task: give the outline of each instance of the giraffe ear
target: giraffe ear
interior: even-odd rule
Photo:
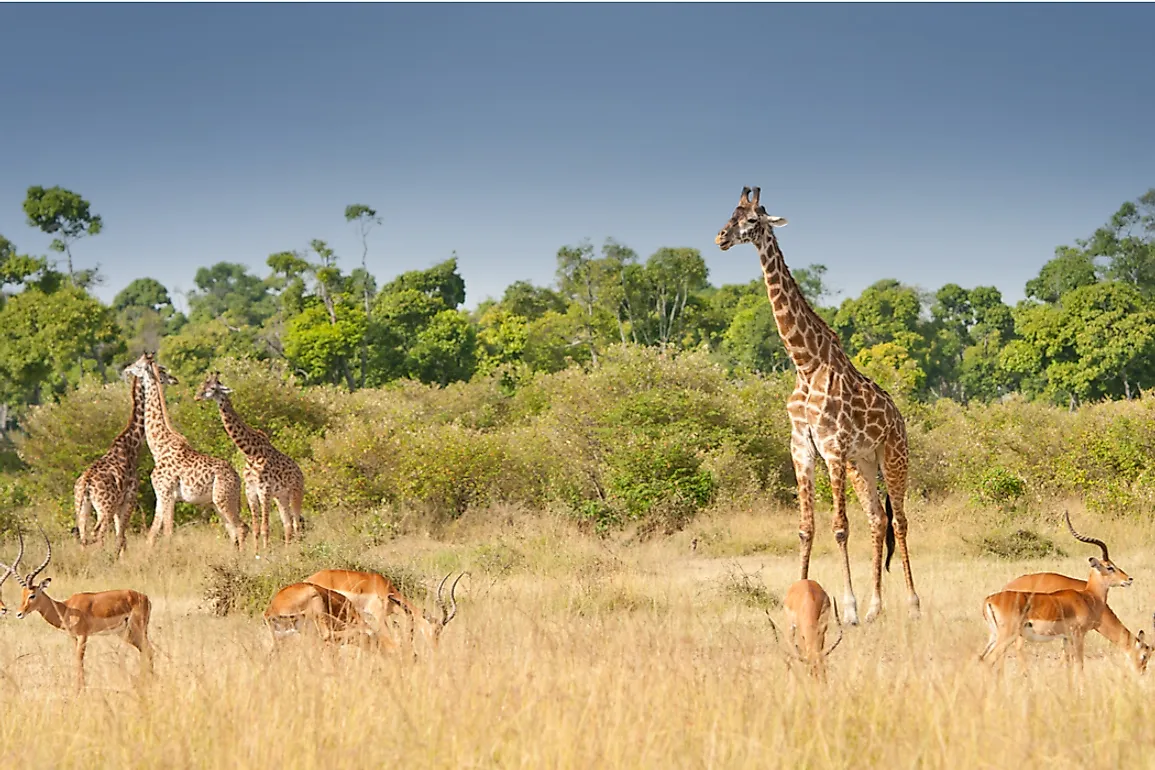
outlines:
[[[769,216],[769,222],[772,227],[778,228],[786,226],[788,224],[788,220],[786,218],[775,216]]]

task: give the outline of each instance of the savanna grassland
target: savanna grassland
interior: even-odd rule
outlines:
[[[0,757],[9,766],[235,767],[242,766],[327,767],[1101,767],[1142,764],[1155,733],[1150,683],[1100,637],[1089,638],[1085,680],[1069,678],[1058,645],[1030,645],[1000,679],[975,661],[987,638],[979,610],[982,598],[1019,573],[1045,569],[1083,575],[1089,548],[1065,537],[1052,510],[1033,515],[1030,524],[1060,550],[1039,559],[989,557],[989,512],[951,503],[927,505],[911,504],[913,566],[924,609],[921,621],[907,621],[900,571],[885,578],[885,614],[873,624],[849,629],[830,659],[830,683],[815,685],[776,648],[765,613],[783,625],[778,599],[796,575],[795,511],[776,507],[704,515],[673,536],[647,539],[589,534],[564,517],[499,510],[462,517],[431,536],[402,536],[374,545],[320,521],[301,544],[278,547],[262,562],[232,553],[218,526],[188,525],[151,555],[137,539],[122,564],[113,563],[111,548],[82,550],[62,539],[48,573],[58,600],[75,591],[133,586],[154,600],[152,636],[159,649],[154,679],[139,684],[137,652],[107,636],[89,642],[87,691],[72,693],[72,646],[66,636],[37,617],[0,619]],[[325,650],[306,639],[271,657],[271,640],[256,614],[276,582],[303,578],[320,563],[372,567],[430,589],[448,570],[469,570],[458,589],[459,611],[434,655],[420,647],[420,660],[353,649]],[[1131,588],[1111,592],[1111,604],[1132,631],[1150,627],[1155,561],[1142,543],[1151,542],[1150,524],[1104,517],[1072,507],[1079,528],[1108,540],[1115,561],[1137,579]],[[833,540],[827,527],[820,531],[810,574],[841,598]],[[868,549],[862,513],[855,508],[850,542],[860,607],[867,601]],[[244,593],[223,618],[210,610],[223,589]],[[26,561],[39,562],[39,538],[30,537]],[[222,573],[249,576],[222,589]],[[4,597],[11,608],[18,598],[10,584]]]

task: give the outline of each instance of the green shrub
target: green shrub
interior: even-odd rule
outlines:
[[[1012,504],[1024,495],[1026,487],[1025,482],[1020,477],[1000,466],[995,466],[984,471],[981,476],[975,494],[976,498],[979,502],[992,503],[1002,506]]]

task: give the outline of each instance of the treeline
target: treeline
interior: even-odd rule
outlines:
[[[65,266],[19,252],[13,242],[0,235],[0,425],[17,424],[28,406],[59,399],[87,375],[110,382],[119,364],[146,349],[156,350],[177,375],[196,376],[220,356],[282,360],[303,385],[337,384],[351,391],[405,379],[442,385],[500,372],[507,388],[573,365],[594,366],[614,343],[703,352],[732,372],[771,373],[790,369],[761,280],[713,287],[702,254],[691,248],[662,248],[645,259],[610,238],[599,249],[587,242],[558,249],[556,282],[550,287],[515,281],[498,300],[486,300],[470,313],[463,309],[466,289],[455,256],[430,268],[402,273],[381,284],[366,268],[372,232],[382,221],[372,207],[348,205],[344,218],[361,236],[360,265],[348,271],[324,240],[313,240],[307,249],[272,253],[263,276],[228,261],[198,269],[186,314],[177,311],[167,288],[148,276],[133,281],[106,306],[88,291],[100,277],[95,269],[74,269],[72,251],[79,239],[100,234],[104,222],[78,194],[59,188],[31,187],[25,205],[28,223],[54,236],[53,248],[67,257]],[[1130,399],[1155,382],[1155,189],[1122,206],[1105,225],[1074,246],[1062,246],[1026,288],[1027,299],[1010,307],[995,287],[946,285],[931,293],[887,278],[834,305],[823,264],[793,269],[806,295],[838,332],[857,365],[895,393],[914,400],[989,401],[1017,391],[1029,398],[1071,406],[1103,398]]]

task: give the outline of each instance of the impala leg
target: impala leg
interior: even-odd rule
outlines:
[[[83,636],[77,636],[76,641],[75,661],[76,663],[76,693],[81,691],[85,688],[84,660],[86,648],[87,637]]]

